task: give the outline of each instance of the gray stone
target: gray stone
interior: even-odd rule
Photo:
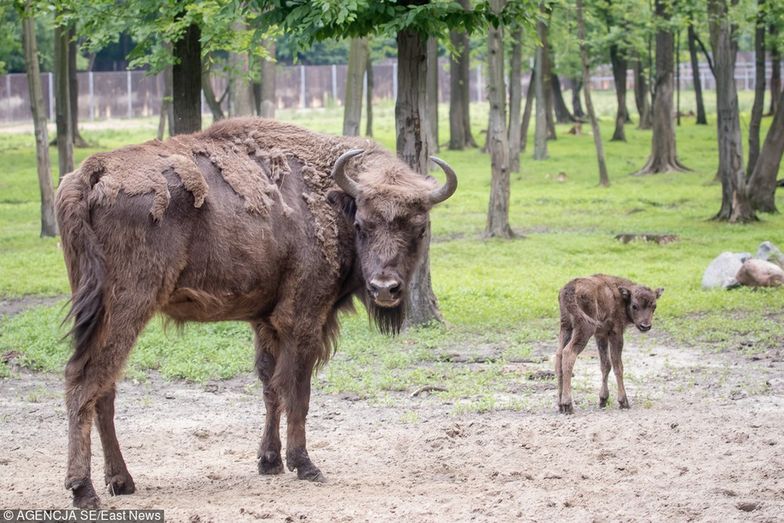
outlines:
[[[752,257],[750,253],[741,253],[723,252],[710,263],[703,274],[702,281],[702,286],[704,289],[723,288],[728,288],[738,285],[735,277],[744,262]]]
[[[764,241],[759,246],[755,258],[767,261],[775,264],[784,270],[784,255],[780,249],[776,245],[769,241]]]

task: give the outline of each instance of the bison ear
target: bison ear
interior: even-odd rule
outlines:
[[[619,291],[622,297],[625,301],[629,300],[631,296],[631,293],[629,289],[625,287],[619,287]]]
[[[327,197],[328,202],[332,205],[337,207],[345,214],[349,221],[354,222],[356,211],[356,202],[354,198],[342,191],[331,191]]]
[[[655,292],[656,292],[656,295],[657,299],[661,297],[664,291],[664,288],[657,288]]]

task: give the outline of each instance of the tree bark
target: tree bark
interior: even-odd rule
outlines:
[[[166,127],[168,123],[169,136],[173,136],[174,120],[172,98],[172,65],[164,67],[163,74],[163,81],[164,85],[162,98],[157,136],[158,140],[163,140]]]
[[[771,213],[776,213],[775,193],[777,185],[777,178],[784,149],[784,111],[776,111],[769,129],[760,154],[748,183],[749,197],[752,207],[757,211]],[[777,103],[780,108],[784,102],[784,92],[780,92]]]
[[[477,145],[471,131],[470,120],[470,70],[469,37],[466,32],[450,31],[449,35],[451,43],[457,52],[456,56],[450,56],[450,107],[449,111],[450,131],[449,150],[462,150],[467,147],[476,147]],[[470,8],[469,0],[461,0],[461,5],[466,9]]]
[[[722,186],[722,206],[715,219],[731,221],[733,223],[754,221],[756,217],[747,196],[746,175],[743,166],[742,141],[740,127],[737,92],[734,77],[736,50],[732,41],[732,31],[727,8],[726,0],[708,0],[711,39],[716,77],[717,114],[718,132],[719,164],[718,171]]]
[[[693,83],[696,101],[696,124],[701,125],[707,125],[707,121],[703,96],[697,49],[695,34],[695,30],[693,24],[689,22],[687,37],[692,71]]]
[[[545,109],[547,136],[547,140],[556,140],[554,101],[552,79],[552,65],[549,44],[545,39],[545,48],[543,54],[543,82]],[[545,35],[549,33],[549,28],[546,29]]]
[[[360,132],[362,106],[364,101],[363,94],[364,77],[368,59],[368,38],[352,38],[350,43],[348,69],[346,79],[346,88],[343,124],[343,136],[358,136]]]
[[[78,126],[79,88],[78,81],[76,60],[78,51],[77,47],[75,28],[71,26],[68,33],[69,38],[68,53],[69,94],[70,98],[70,107],[71,129],[74,147],[81,148],[89,147],[87,143],[81,135]]]
[[[617,106],[614,132],[611,141],[626,141],[624,126],[628,118],[628,112],[626,108],[626,97],[627,85],[626,81],[627,75],[627,62],[621,51],[617,45],[613,44],[610,47],[610,58],[615,88]]]
[[[580,92],[582,88],[583,84],[581,78],[575,77],[571,79],[572,87],[572,101],[573,115],[577,121],[585,116],[583,109],[580,97]]]
[[[749,134],[748,138],[749,150],[748,164],[746,169],[747,175],[751,176],[759,156],[761,124],[764,110],[765,82],[766,77],[765,72],[765,32],[766,34],[764,0],[757,0],[757,16],[755,32],[755,82],[754,97],[749,125]]]
[[[271,38],[262,41],[262,45],[267,49],[268,57],[261,62],[260,116],[267,118],[274,118],[276,106],[276,64],[275,60],[276,54],[276,40]]]
[[[532,68],[530,75],[528,87],[526,91],[526,101],[522,119],[520,135],[520,153],[522,154],[526,151],[528,134],[535,95],[535,70]]]
[[[216,97],[212,86],[211,77],[211,68],[207,63],[203,63],[201,79],[204,98],[212,114],[214,122],[224,119],[225,115],[222,109],[220,101]]]
[[[770,53],[771,57],[772,72],[770,86],[770,94],[771,98],[769,110],[769,115],[775,115],[778,107],[779,95],[782,91],[781,86],[781,54],[780,45],[778,42],[778,28],[775,24],[771,24],[769,28],[769,39],[771,51]]]
[[[366,128],[365,135],[369,137],[373,137],[373,101],[374,81],[373,66],[370,54],[368,53],[366,69],[367,88],[366,89]]]
[[[73,134],[71,128],[72,123],[70,111],[71,100],[70,93],[68,65],[69,61],[68,52],[69,45],[68,38],[69,32],[67,26],[55,25],[54,34],[55,104],[58,156],[59,180],[62,182],[62,178],[74,169],[73,152]]]
[[[438,106],[438,45],[436,37],[429,37],[427,41],[427,72],[426,83],[427,105],[428,139],[430,142],[430,152],[439,152]]]
[[[651,129],[652,125],[651,118],[651,105],[649,99],[649,91],[641,59],[634,60],[635,87],[634,90],[635,98],[635,102],[638,112],[639,117],[638,122],[638,129],[644,130]]]
[[[512,54],[510,60],[509,95],[510,102],[509,107],[508,139],[509,151],[509,170],[512,172],[520,172],[520,157],[522,141],[521,138],[522,124],[521,115],[522,93],[522,28],[516,26],[511,34],[512,42]]]
[[[490,109],[490,116],[488,132],[488,147],[491,157],[491,186],[485,235],[487,237],[512,238],[513,233],[509,224],[509,204],[510,194],[509,147],[506,123],[506,96],[504,62],[503,26],[489,25],[487,45],[488,53],[488,98]],[[500,13],[507,0],[491,0],[490,7],[496,13]],[[521,35],[516,34],[517,41]]]
[[[54,192],[50,170],[49,146],[46,116],[44,105],[35,30],[35,22],[31,10],[32,2],[28,1],[25,6],[25,13],[22,19],[23,47],[25,58],[26,70],[36,143],[36,158],[39,187],[41,198],[41,237],[55,236],[58,234],[54,208]]]
[[[201,74],[202,70],[201,61],[200,29],[197,24],[191,24],[180,39],[173,46],[173,52],[176,63],[172,67],[172,84],[174,123],[172,134],[176,135],[197,132],[201,130]]]
[[[230,52],[228,56],[229,68],[229,98],[230,102],[229,107],[229,114],[234,117],[241,116],[250,116],[255,114],[255,105],[252,81],[250,78],[250,65],[249,54],[245,52],[238,53]],[[233,31],[238,32],[245,31],[247,27],[243,22],[236,22],[232,24]]]
[[[578,28],[578,36],[583,78],[585,102],[592,129],[596,152],[600,179],[599,184],[605,187],[609,186],[609,182],[602,140],[598,123],[593,106],[591,97],[590,74],[588,58],[588,54],[585,45],[585,24],[583,14],[583,4],[582,0],[576,0],[576,12]]]
[[[575,122],[575,118],[569,111],[564,100],[560,79],[554,72],[551,76],[551,82],[554,105],[555,117],[557,123],[571,123]]]
[[[655,6],[656,16],[662,23],[656,33],[656,83],[652,117],[653,131],[651,156],[644,167],[637,174],[645,174],[675,171],[684,171],[688,169],[680,163],[677,157],[675,133],[673,114],[673,84],[674,48],[673,33],[664,24],[669,17],[666,0],[655,0]]]
[[[535,85],[534,89],[536,101],[535,126],[535,139],[533,160],[542,160],[548,158],[547,145],[547,131],[546,106],[544,92],[545,89],[543,77],[544,47],[540,46],[536,48],[535,57],[535,73],[534,77]],[[539,21],[537,24],[537,32],[541,34],[543,22]]]
[[[398,67],[398,94],[395,107],[396,143],[397,154],[411,169],[427,177],[429,153],[427,136],[426,107],[426,37],[412,30],[404,30],[397,33]],[[406,327],[425,324],[435,321],[441,321],[437,300],[432,289],[429,264],[430,227],[428,223],[424,240],[426,246],[420,263],[413,274],[406,300],[406,319],[404,323]]]

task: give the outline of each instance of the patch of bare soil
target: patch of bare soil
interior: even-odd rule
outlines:
[[[375,406],[364,401],[349,401],[314,391],[309,420],[309,454],[329,479],[324,485],[298,481],[293,473],[270,477],[257,475],[255,460],[264,411],[259,388],[251,376],[205,387],[152,379],[148,384],[121,383],[117,401],[117,427],[123,451],[138,489],[135,495],[112,498],[104,489],[101,495],[106,508],[165,508],[166,521],[518,521],[686,521],[781,521],[784,517],[784,364],[770,359],[754,360],[729,353],[713,354],[665,346],[642,348],[631,338],[624,356],[632,410],[597,409],[599,366],[593,348],[577,360],[575,382],[576,414],[569,417],[556,413],[554,387],[530,386],[548,379],[551,362],[509,364],[505,371],[519,373],[524,411],[453,415],[453,406],[429,394],[398,393],[393,406]],[[20,373],[19,377],[0,381],[0,507],[65,508],[71,503],[63,484],[66,455],[66,424],[59,377]],[[104,476],[98,435],[93,430],[93,477],[98,488]],[[537,381],[526,377],[540,370]]]
[[[31,295],[18,298],[4,298],[0,297],[0,319],[4,316],[11,316],[35,307],[51,305],[56,303],[65,299],[65,296],[46,296]]]

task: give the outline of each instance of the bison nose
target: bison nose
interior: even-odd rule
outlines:
[[[396,301],[399,297],[402,289],[401,282],[395,279],[388,278],[386,279],[378,279],[374,278],[369,283],[369,289],[374,299],[380,302],[389,302]]]
[[[651,329],[651,324],[649,323],[641,323],[639,326],[640,330],[643,332],[645,332]]]

